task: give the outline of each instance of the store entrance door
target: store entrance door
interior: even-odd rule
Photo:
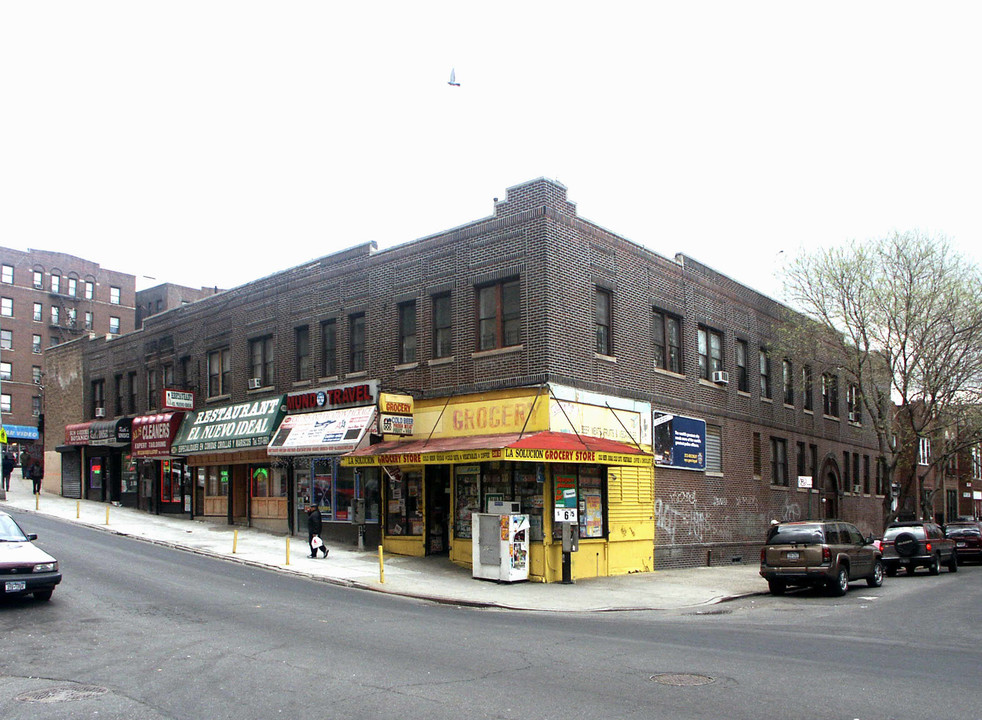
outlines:
[[[440,465],[426,467],[426,531],[427,535],[426,550],[426,555],[444,555],[449,553],[449,534],[448,530],[450,514],[450,481],[449,466]]]

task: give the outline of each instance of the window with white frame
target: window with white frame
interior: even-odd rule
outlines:
[[[0,362],[0,381],[11,381],[12,369],[11,363],[7,362]]]
[[[93,314],[89,311],[85,311],[84,316],[84,328],[87,330],[93,330]]]
[[[91,281],[85,281],[84,297],[88,300],[92,300],[94,296],[94,283]]]
[[[0,282],[7,284],[14,284],[14,267],[11,265],[3,264],[0,268]]]
[[[115,286],[110,286],[110,303],[115,305],[119,305],[121,301],[121,292],[120,288]]]
[[[918,465],[930,465],[931,449],[930,439],[926,437],[919,438],[918,457]]]
[[[33,270],[33,287],[36,289],[43,289],[43,272],[38,270]]]
[[[0,411],[7,413],[10,413],[12,409],[12,403],[11,394],[4,393],[0,395]]]
[[[43,308],[41,303],[33,303],[33,320],[36,322],[43,322]]]
[[[51,278],[51,292],[56,293],[61,293],[61,276],[58,274],[52,273]]]
[[[42,336],[39,334],[32,334],[32,352],[35,354],[42,354]]]
[[[0,330],[0,350],[12,350],[12,331],[8,330]]]
[[[60,307],[52,305],[50,309],[51,323],[53,325],[58,325],[60,322]]]
[[[120,330],[120,317],[111,316],[109,320],[109,332],[112,334],[119,334]]]

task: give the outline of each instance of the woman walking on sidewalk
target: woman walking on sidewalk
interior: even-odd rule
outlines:
[[[308,536],[311,553],[310,558],[316,558],[318,549],[323,550],[323,556],[326,558],[328,554],[328,550],[321,539],[320,534],[322,530],[322,517],[319,508],[315,505],[308,505],[306,509],[308,516]],[[320,542],[315,546],[314,540],[315,536]]]
[[[29,474],[33,484],[33,494],[37,495],[40,494],[43,477],[43,469],[41,464],[39,461],[35,460],[31,466]]]

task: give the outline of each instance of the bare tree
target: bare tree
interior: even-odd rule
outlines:
[[[790,317],[785,327],[785,342],[799,351],[825,358],[859,390],[865,418],[870,418],[884,464],[887,487],[900,483],[900,501],[894,505],[889,491],[884,500],[884,515],[888,522],[904,509],[925,515],[933,498],[923,493],[917,478],[919,441],[926,437],[934,451],[926,463],[944,474],[951,459],[982,440],[982,428],[978,411],[982,397],[982,278],[977,267],[955,252],[948,240],[915,233],[905,233],[874,241],[802,253],[785,268],[785,289],[790,305],[805,316]]]

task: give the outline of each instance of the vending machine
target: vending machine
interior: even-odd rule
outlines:
[[[502,514],[474,513],[472,517],[475,527],[472,544],[473,577],[501,582],[528,581],[529,515],[516,513]]]

